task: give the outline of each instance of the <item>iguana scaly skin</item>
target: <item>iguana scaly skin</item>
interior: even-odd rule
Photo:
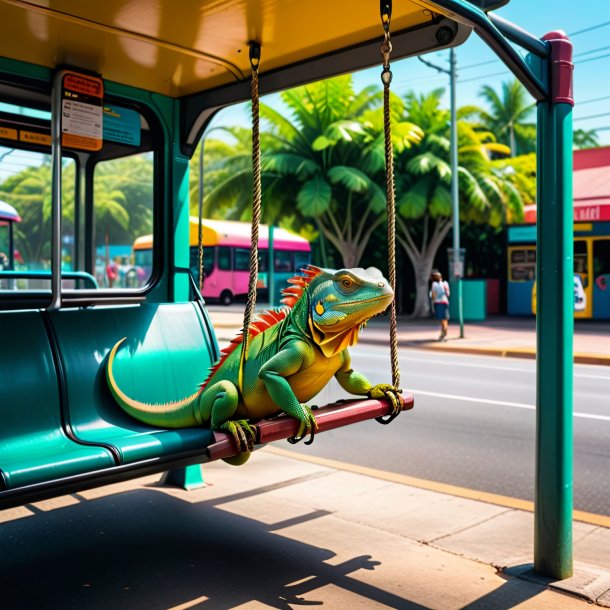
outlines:
[[[311,399],[335,376],[341,386],[352,394],[375,398],[390,397],[395,414],[401,407],[397,389],[388,384],[372,385],[363,375],[352,370],[347,348],[356,344],[360,330],[371,317],[383,311],[393,299],[393,290],[377,268],[331,270],[308,266],[301,275],[290,279],[291,286],[283,291],[285,307],[261,314],[251,325],[247,358],[242,362],[243,335],[239,335],[224,351],[219,361],[211,370],[207,379],[195,393],[179,401],[162,404],[147,404],[130,398],[118,386],[113,374],[113,364],[118,349],[125,339],[120,340],[111,350],[106,368],[109,387],[118,404],[130,415],[138,420],[151,425],[170,428],[205,426],[230,433],[245,454],[238,462],[243,464],[254,443],[254,429],[245,420],[263,418],[284,412],[301,422],[296,441],[309,434],[313,437],[317,424],[311,410],[304,403]]]

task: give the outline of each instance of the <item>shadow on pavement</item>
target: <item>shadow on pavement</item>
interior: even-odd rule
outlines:
[[[184,608],[230,608],[256,602],[273,608],[286,609],[296,606],[318,606],[324,604],[321,588],[331,585],[376,603],[394,608],[419,609],[423,606],[361,581],[352,575],[360,570],[374,570],[381,564],[369,555],[356,556],[337,565],[326,562],[336,554],[325,548],[323,540],[315,540],[315,525],[311,529],[312,540],[296,541],[278,534],[274,530],[325,516],[327,511],[317,511],[277,524],[270,525],[225,511],[217,506],[238,498],[265,492],[265,487],[232,496],[194,503],[173,496],[160,489],[149,487],[91,500],[75,495],[79,503],[45,512],[32,507],[34,515],[2,524],[0,574],[2,607],[12,610],[29,609],[98,609],[171,608],[184,604]]]

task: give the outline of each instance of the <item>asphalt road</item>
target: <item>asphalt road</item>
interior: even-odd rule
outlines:
[[[534,361],[451,354],[435,354],[419,350],[402,349],[400,353],[401,385],[415,395],[415,409],[403,414],[387,426],[369,422],[319,435],[311,446],[295,445],[292,450],[318,456],[526,500],[534,500],[535,458],[535,365]],[[607,367],[576,365],[574,381],[574,509],[610,516],[610,371]],[[372,382],[388,382],[390,375],[388,348],[361,345],[351,351],[354,369],[365,373]],[[323,404],[346,396],[334,381],[312,403]]]

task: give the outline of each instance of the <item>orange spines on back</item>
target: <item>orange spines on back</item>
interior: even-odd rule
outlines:
[[[305,289],[317,275],[321,273],[323,269],[309,264],[307,267],[301,269],[302,275],[292,277],[287,282],[291,285],[281,291],[284,296],[282,301],[287,307],[261,312],[250,324],[249,329],[249,336],[250,340],[287,317],[291,309],[302,295]],[[243,328],[242,331],[226,346],[221,351],[221,355],[217,363],[210,368],[209,374],[205,381],[201,384],[202,389],[206,386],[211,378],[219,369],[231,353],[237,349],[243,342]]]
[[[305,288],[310,284],[312,280],[322,272],[322,269],[313,265],[309,265],[306,267],[301,269],[303,275],[295,276],[289,279],[288,282],[290,286],[282,290],[283,299],[281,301],[291,309],[302,295]]]

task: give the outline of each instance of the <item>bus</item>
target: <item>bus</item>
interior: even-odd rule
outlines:
[[[0,201],[0,270],[10,270],[14,269],[15,260],[14,235],[14,224],[21,221],[21,219],[15,208],[4,201]]]
[[[574,194],[573,229],[574,314],[577,319],[610,320],[610,146],[573,151],[573,190]],[[533,204],[525,208],[525,224],[508,227],[507,238],[508,279],[507,286],[507,311],[509,315],[531,315],[536,313],[537,215],[537,206]]]
[[[249,275],[251,224],[246,222],[204,219],[202,223],[204,279],[201,296],[228,306],[236,299],[247,295]],[[311,248],[308,240],[284,229],[261,224],[259,230],[259,272],[257,289],[260,299],[269,299],[270,264],[269,253],[269,235],[271,229],[273,242],[273,302],[278,303],[287,280],[310,262]],[[151,275],[153,235],[146,235],[136,239],[133,246],[134,267],[126,273],[126,284],[140,283]],[[199,286],[199,220],[195,217],[190,217],[190,272]]]

